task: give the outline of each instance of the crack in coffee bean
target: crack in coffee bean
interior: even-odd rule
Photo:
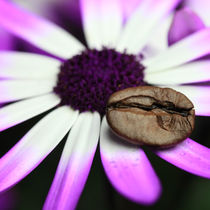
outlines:
[[[183,94],[169,88],[163,88],[148,86],[139,86],[141,87],[128,88],[114,93],[109,99],[107,106],[106,115],[108,123],[114,132],[125,139],[135,144],[156,146],[165,147],[172,146],[187,138],[191,133],[194,127],[194,120],[195,116],[194,107],[191,101]]]
[[[179,114],[185,117],[189,115],[189,111],[192,109],[187,109],[175,107],[175,106],[173,103],[166,101],[165,100],[162,104],[161,102],[154,99],[157,102],[154,102],[151,106],[147,106],[143,104],[133,103],[127,103],[123,101],[125,100],[120,101],[116,103],[111,104],[107,106],[108,109],[113,108],[124,108],[133,107],[141,109],[148,111],[150,111],[154,109],[161,109],[165,111],[166,112],[173,114]],[[146,97],[144,96],[138,95],[140,96],[133,96],[136,97]],[[130,97],[131,99],[133,98],[131,97]]]

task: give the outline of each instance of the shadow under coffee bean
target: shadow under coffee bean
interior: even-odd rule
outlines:
[[[192,103],[185,95],[170,88],[162,88],[150,86],[141,86],[137,87],[127,88],[116,92],[111,95],[108,101],[106,113],[107,121],[112,130],[118,135],[124,139],[134,144],[155,146],[162,147],[167,147],[175,145],[190,136],[194,128],[195,114],[194,107]]]

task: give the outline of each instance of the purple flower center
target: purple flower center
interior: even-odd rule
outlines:
[[[88,49],[66,61],[61,65],[56,86],[54,88],[55,93],[60,96],[61,100],[61,105],[69,105],[73,108],[81,112],[88,111],[97,111],[101,114],[105,113],[106,104],[109,97],[112,93],[121,89],[143,85],[145,85],[143,80],[145,67],[139,62],[142,60],[142,55],[136,56],[131,54],[121,53],[116,51],[112,49],[103,48],[102,50]]]

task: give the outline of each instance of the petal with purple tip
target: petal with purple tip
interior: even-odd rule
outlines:
[[[118,50],[123,51],[126,49],[128,52],[133,53],[135,54],[140,52],[143,48],[149,39],[152,35],[152,31],[154,28],[162,19],[164,17],[179,3],[179,0],[172,0],[168,1],[162,0],[146,0],[141,3],[127,22],[120,38],[117,48]]]
[[[60,68],[61,62],[60,61],[50,57],[36,54],[28,53],[18,52],[1,51],[0,54],[0,78],[13,79],[43,79],[56,77],[59,71],[59,66]]]
[[[2,131],[13,126],[14,126],[27,120],[50,109],[59,104],[60,100],[55,94],[47,94],[45,95],[24,100],[5,106],[4,107],[0,109],[0,131]]]
[[[209,11],[210,5],[210,1],[208,0],[184,0],[183,2],[183,6],[184,5],[190,8],[198,14],[202,19],[207,26],[210,26],[210,15]]]
[[[81,194],[88,176],[97,145],[99,136],[100,124],[100,117],[98,113],[93,113],[87,112],[79,115],[79,116],[75,124],[72,128],[68,137],[59,163],[53,183],[51,187],[46,201],[44,207],[45,210],[74,210]]]
[[[44,159],[58,144],[66,134],[69,130],[73,124],[77,116],[77,112],[73,111],[68,107],[63,106],[55,110],[46,116],[31,129],[17,144],[0,159],[0,191],[4,191],[18,182],[26,176],[40,164]]]
[[[206,147],[201,145],[190,139],[186,139],[186,140],[172,148],[163,150],[156,150],[155,153],[160,157],[170,163],[186,171],[194,174],[200,176],[207,178],[210,178],[210,149]]]
[[[144,60],[143,63],[147,68],[148,73],[149,72],[155,72],[175,67],[193,60],[201,57],[210,53],[210,28],[205,28],[185,38],[171,46],[171,47],[153,58],[149,58]]]
[[[168,49],[167,36],[168,32],[172,19],[172,13],[163,19],[160,24],[157,25],[152,33],[153,35],[149,40],[145,47],[143,48],[142,53],[143,54],[145,58],[152,57],[156,56],[157,55],[161,52],[167,49]]]
[[[113,186],[123,195],[128,198],[138,203],[141,203],[146,205],[154,203],[159,197],[161,193],[161,186],[158,178],[155,172],[145,154],[143,150],[137,146],[131,145],[126,143],[111,132],[106,120],[104,117],[102,124],[101,132],[100,137],[100,150],[102,162],[106,173]]]
[[[40,95],[48,93],[52,91],[56,83],[56,80],[2,80],[4,81],[0,81],[0,103],[3,103],[10,102],[26,98]]]
[[[168,35],[168,42],[169,46],[177,42],[193,33],[202,29],[206,27],[205,26],[203,22],[200,18],[200,17],[196,15],[193,11],[188,8],[184,8],[177,12],[176,12],[169,30]]]
[[[89,47],[101,49],[104,46],[111,47],[115,47],[116,42],[119,37],[121,30],[123,18],[120,6],[120,0],[80,0],[81,4],[81,8],[83,21],[83,25],[85,34]]]
[[[210,116],[210,96],[209,98],[210,87],[200,86],[191,86],[187,85],[179,86],[171,86],[167,85],[169,86],[162,86],[165,87],[171,88],[184,94],[193,102],[195,109],[195,114],[197,115],[206,116]]]
[[[14,45],[13,41],[12,36],[0,26],[0,41],[1,39],[0,46],[0,50],[9,50],[13,48],[13,43]]]
[[[122,14],[123,12],[124,19],[128,19],[138,7],[141,3],[144,0],[121,0]]]
[[[144,80],[149,83],[151,84],[162,85],[168,85],[166,84],[173,85],[184,84],[198,82],[202,82],[209,81],[210,79],[210,61],[208,60],[200,60],[202,61],[197,61],[188,63],[181,66],[163,71],[151,73],[145,71],[145,75]]]
[[[37,16],[33,15],[26,11],[4,0],[0,0],[0,21],[1,25],[9,31],[26,40],[46,51],[62,58],[68,58],[78,53],[85,48],[84,46],[72,36],[65,31],[61,28],[50,22]]]

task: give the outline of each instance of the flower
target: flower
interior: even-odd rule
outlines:
[[[122,88],[124,82],[128,85],[134,86],[148,83],[158,85],[166,85],[186,94],[194,103],[197,115],[209,116],[208,87],[187,85],[183,86],[179,84],[204,81],[208,80],[210,75],[206,68],[210,65],[209,61],[192,61],[210,52],[210,28],[204,28],[181,40],[181,35],[177,41],[177,35],[188,29],[188,25],[179,29],[177,25],[180,21],[180,12],[175,16],[170,30],[170,42],[172,46],[154,57],[142,58],[140,53],[146,44],[152,31],[158,22],[168,14],[179,2],[178,0],[155,0],[143,1],[130,18],[123,22],[124,18],[120,6],[120,0],[81,0],[81,8],[85,34],[89,49],[82,44],[72,36],[54,24],[31,14],[3,0],[0,0],[0,23],[10,31],[52,54],[54,58],[36,54],[12,52],[1,52],[0,57],[1,66],[0,76],[5,79],[0,82],[0,103],[18,101],[0,109],[0,130],[6,129],[33,117],[47,110],[53,109],[39,122],[7,153],[0,159],[0,191],[7,189],[22,179],[36,167],[55,148],[65,135],[69,133],[55,176],[43,209],[74,209],[85,184],[92,162],[100,134],[100,150],[102,162],[106,173],[113,186],[123,195],[137,203],[150,204],[156,201],[161,193],[161,184],[142,148],[124,143],[111,133],[104,117],[101,124],[98,106],[101,109],[111,87]],[[153,151],[160,157],[178,167],[189,172],[203,177],[210,178],[210,156],[209,149],[188,138],[176,146],[170,149]],[[74,106],[77,110],[70,108],[73,102],[72,98],[81,101]],[[65,97],[60,98],[64,90],[67,91]],[[101,97],[101,86],[105,89]],[[185,15],[194,15],[188,12],[184,11]],[[99,98],[100,104],[93,103]],[[69,82],[76,86],[69,87]],[[68,91],[73,91],[69,96]],[[102,70],[104,65],[106,71]],[[126,65],[126,75],[124,71]]]

